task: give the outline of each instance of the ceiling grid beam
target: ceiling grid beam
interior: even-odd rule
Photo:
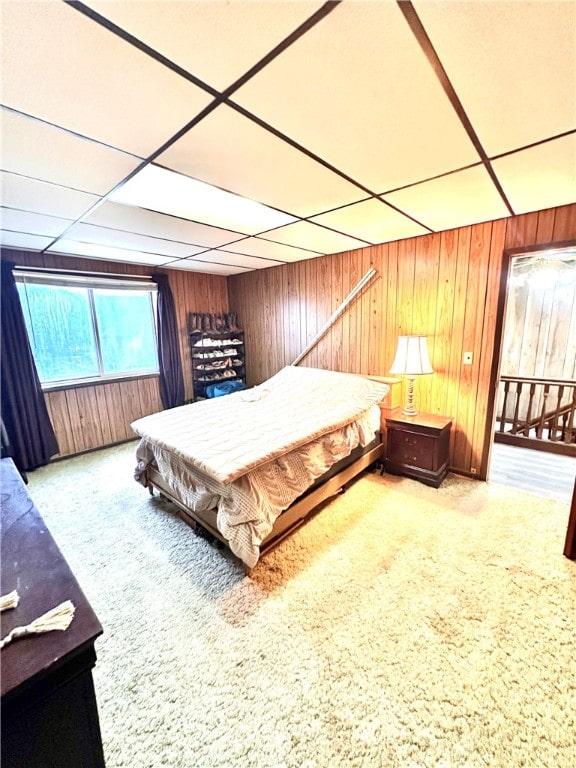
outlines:
[[[422,0],[397,0],[393,4],[347,3],[342,0],[310,0],[287,11],[262,2],[248,8],[220,0],[205,5],[158,3],[131,6],[94,0],[62,0],[35,13],[32,0],[11,7],[2,35],[6,104],[0,104],[5,140],[1,173],[6,194],[2,209],[5,247],[28,247],[42,253],[54,252],[86,254],[92,237],[95,257],[131,261],[139,253],[175,264],[191,259],[235,263],[237,257],[263,262],[285,263],[427,233],[574,202],[576,126],[571,117],[575,89],[576,13],[564,7],[545,13],[526,0],[511,9],[483,8],[480,0],[471,0],[470,10],[442,3],[429,6]],[[58,33],[59,47],[49,59],[44,29],[52,27]],[[230,196],[247,207],[244,213],[224,213]],[[206,204],[218,190],[226,195],[211,209]],[[530,50],[530,66],[521,64]]]
[[[493,169],[489,158],[481,142],[434,47],[413,5],[411,0],[397,0],[398,5],[416,39],[438,79],[452,106],[476,150],[493,183],[510,214],[516,215]]]

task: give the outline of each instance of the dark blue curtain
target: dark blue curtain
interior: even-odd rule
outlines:
[[[0,358],[2,423],[6,432],[14,462],[20,471],[31,470],[48,463],[50,457],[58,452],[58,445],[50,419],[30,346],[19,296],[13,274],[14,263],[1,261],[1,305],[0,309],[1,331],[1,353]]]
[[[179,345],[178,332],[173,296],[169,284],[167,275],[157,273],[151,276],[158,287],[157,308],[158,343],[158,353],[160,372],[159,388],[161,398],[164,408],[170,408],[184,404],[184,386]]]

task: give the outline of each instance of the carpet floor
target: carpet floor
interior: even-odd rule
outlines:
[[[573,767],[576,756],[576,563],[562,557],[568,506],[513,489],[450,475],[438,491],[408,479],[368,472],[320,509],[304,526],[273,550],[247,575],[237,560],[194,534],[167,503],[132,481],[135,443],[52,464],[30,474],[29,491],[103,625],[94,673],[107,768],[198,768],[462,768]]]

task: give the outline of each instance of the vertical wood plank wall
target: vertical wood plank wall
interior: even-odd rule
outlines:
[[[416,400],[419,410],[451,414],[455,419],[450,459],[454,470],[484,476],[486,469],[486,429],[498,294],[504,249],[576,239],[576,204],[282,266],[227,278],[177,270],[157,270],[167,272],[175,300],[187,399],[192,396],[191,368],[186,325],[187,312],[237,312],[246,333],[248,383],[257,384],[293,360],[372,265],[379,271],[376,278],[301,364],[352,372],[388,375],[399,333],[421,333],[427,335],[435,374],[416,380]],[[129,422],[161,408],[156,377],[52,391],[47,394],[47,403],[59,443],[61,457],[132,438]],[[104,261],[3,250],[1,255],[21,265],[128,274],[150,274],[152,268]],[[473,366],[462,366],[463,351],[473,352]]]
[[[129,424],[139,417],[162,410],[157,377],[147,377],[90,386],[72,387],[46,393],[47,406],[58,440],[61,457],[127,440],[136,437]],[[191,362],[187,334],[187,313],[192,312],[222,313],[228,310],[226,278],[181,270],[157,270],[130,264],[108,262],[3,249],[2,257],[22,266],[33,266],[77,271],[106,272],[121,274],[150,275],[153,270],[168,274],[176,308],[186,399],[192,398]]]
[[[490,376],[494,352],[499,285],[505,249],[569,240],[576,237],[576,204],[447,231],[229,277],[228,286],[231,311],[236,311],[245,331],[249,383],[257,384],[291,362],[319,330],[339,304],[372,265],[379,273],[300,365],[377,375],[388,375],[399,334],[426,334],[435,374],[416,379],[416,406],[419,410],[454,416],[451,449],[451,467],[458,472],[485,477],[487,469],[489,431],[486,424],[490,398]],[[461,362],[465,351],[473,353],[473,364],[465,367]]]
[[[509,287],[504,332],[501,366],[501,375],[576,379],[576,279],[576,261],[572,267],[573,280],[563,281],[564,274],[554,282],[544,283],[538,281],[538,273],[535,278]]]

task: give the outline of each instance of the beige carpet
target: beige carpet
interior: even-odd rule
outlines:
[[[576,756],[576,565],[562,556],[568,507],[500,486],[449,476],[439,491],[407,479],[368,473],[323,508],[313,519],[261,561],[248,578],[237,562],[198,537],[158,498],[153,499],[132,480],[134,443],[55,464],[30,474],[30,492],[104,625],[95,677],[107,766],[234,768],[401,768],[573,767]]]

